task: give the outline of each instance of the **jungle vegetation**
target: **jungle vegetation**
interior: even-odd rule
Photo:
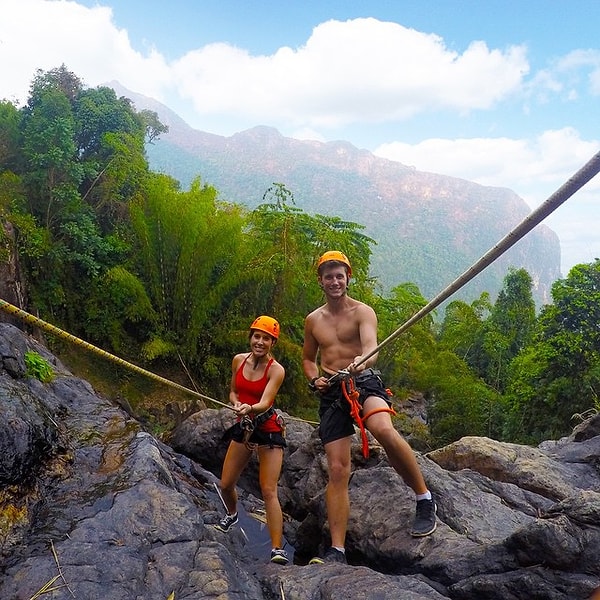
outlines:
[[[0,209],[3,223],[13,225],[16,251],[27,281],[28,311],[97,346],[145,368],[180,376],[183,368],[211,398],[227,399],[232,355],[247,348],[248,326],[258,314],[270,314],[281,322],[282,336],[274,351],[288,372],[277,405],[291,415],[315,420],[317,403],[308,389],[300,368],[304,317],[323,301],[315,276],[315,261],[327,249],[342,249],[354,263],[351,295],[372,305],[378,313],[381,341],[427,303],[414,283],[401,282],[384,296],[369,275],[371,250],[376,241],[364,235],[361,224],[303,211],[295,206],[293,194],[282,182],[256,192],[263,200],[253,211],[220,196],[218,190],[202,183],[201,173],[186,191],[172,177],[149,170],[145,148],[167,130],[155,113],[135,110],[131,102],[105,86],[89,89],[64,66],[34,75],[27,103],[19,108],[7,100],[0,102]],[[494,303],[486,292],[474,302],[450,301],[443,315],[425,317],[381,351],[378,365],[399,402],[417,394],[427,403],[428,424],[422,428],[400,415],[396,419],[399,428],[428,447],[438,447],[467,435],[487,436],[500,440],[532,444],[566,435],[577,422],[572,416],[600,408],[596,389],[600,389],[600,261],[575,266],[566,277],[552,284],[552,301],[536,314],[530,275],[521,268],[507,271],[502,290]],[[5,232],[0,260],[9,260],[9,239]]]

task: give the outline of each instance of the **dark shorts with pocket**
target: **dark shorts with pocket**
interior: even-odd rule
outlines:
[[[341,381],[334,384],[323,393],[318,393],[320,401],[319,414],[320,419],[319,434],[321,441],[325,444],[353,435],[355,431],[355,423],[350,412],[350,406],[343,393]],[[359,403],[362,407],[366,399],[373,396],[381,398],[391,407],[389,394],[381,379],[379,370],[367,369],[354,377],[354,383],[359,395]]]
[[[266,432],[257,427],[252,432],[247,441],[250,443],[260,446],[280,447],[283,448],[287,447],[287,443],[284,436],[281,432]],[[240,422],[238,422],[226,430],[223,436],[223,441],[228,441],[232,440],[240,443],[244,443],[244,437],[246,432],[242,427]]]

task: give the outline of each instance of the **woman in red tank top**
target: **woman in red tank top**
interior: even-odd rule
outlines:
[[[228,513],[215,527],[224,532],[228,531],[238,522],[236,485],[255,448],[258,454],[260,487],[265,505],[267,524],[272,544],[271,561],[280,564],[288,564],[287,553],[282,549],[283,533],[283,516],[277,493],[277,486],[281,471],[286,443],[278,416],[272,409],[275,397],[285,377],[285,369],[270,354],[279,336],[279,323],[271,317],[261,315],[251,324],[249,338],[251,353],[239,353],[233,357],[230,393],[230,401],[238,417],[238,422],[226,432],[230,442],[222,469],[221,484],[222,497]]]

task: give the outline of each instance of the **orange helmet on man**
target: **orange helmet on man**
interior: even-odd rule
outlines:
[[[317,272],[321,275],[321,267],[324,263],[329,262],[343,263],[346,266],[348,278],[350,278],[352,274],[352,271],[350,262],[346,255],[340,251],[335,250],[331,250],[324,253],[319,259],[317,265]]]
[[[266,315],[263,315],[256,318],[253,322],[250,327],[250,331],[254,330],[258,330],[268,334],[276,340],[279,338],[280,328],[278,321],[271,317]]]

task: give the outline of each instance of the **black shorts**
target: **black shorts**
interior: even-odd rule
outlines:
[[[283,448],[287,447],[287,443],[282,433],[280,432],[266,432],[257,427],[252,432],[247,441],[254,444],[261,446],[279,447]],[[223,441],[228,441],[232,440],[240,443],[244,443],[244,438],[245,432],[239,421],[233,425],[233,426],[226,430],[223,436]]]
[[[318,394],[320,401],[319,414],[320,418],[319,435],[323,444],[347,437],[355,433],[355,423],[350,412],[350,406],[343,393],[341,381],[334,384],[323,393]],[[381,398],[391,407],[390,397],[381,379],[379,370],[367,369],[354,377],[354,383],[359,395],[359,403],[362,407],[366,399],[373,396]]]

